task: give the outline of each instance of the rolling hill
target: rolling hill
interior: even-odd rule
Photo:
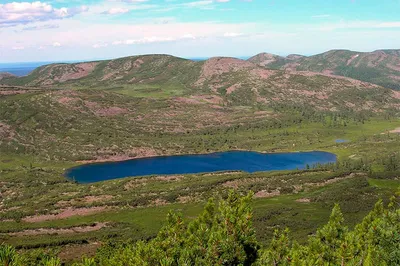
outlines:
[[[127,158],[146,155],[178,153],[183,149],[195,153],[207,148],[202,143],[201,136],[215,131],[219,132],[239,127],[252,128],[262,126],[285,124],[287,120],[304,119],[295,117],[302,116],[313,117],[319,121],[326,115],[335,115],[348,117],[394,115],[400,111],[400,92],[369,83],[345,77],[306,71],[271,70],[251,62],[234,58],[217,57],[201,62],[197,62],[166,55],[146,55],[111,60],[70,64],[54,64],[40,67],[26,77],[5,79],[0,82],[8,84],[0,86],[0,95],[2,102],[0,109],[0,135],[4,137],[0,143],[0,149],[8,152],[29,153],[73,160],[100,160],[106,158]],[[302,56],[294,55],[286,59],[267,55],[256,57],[267,65],[270,60],[305,60]],[[214,150],[239,147],[230,139],[222,143],[212,141]]]
[[[340,203],[346,218],[346,224],[352,227],[368,213],[380,197],[387,201],[397,187],[400,174],[399,135],[400,92],[371,83],[322,71],[318,72],[297,70],[296,62],[309,59],[298,55],[292,55],[285,58],[271,55],[259,55],[248,61],[234,58],[218,57],[198,62],[165,55],[145,55],[110,60],[70,64],[54,64],[40,67],[24,78],[4,75],[0,83],[0,241],[34,253],[37,248],[61,250],[58,254],[66,265],[94,253],[97,248],[107,248],[106,242],[133,241],[154,238],[170,209],[182,210],[185,220],[198,215],[207,199],[216,195],[225,197],[230,188],[245,193],[251,189],[254,193],[254,224],[257,229],[257,239],[264,244],[270,243],[275,228],[290,228],[296,241],[303,242],[321,225],[326,223],[333,203]],[[230,150],[247,150],[263,152],[327,151],[337,154],[338,163],[301,171],[261,172],[252,174],[241,172],[208,173],[193,175],[171,175],[124,178],[91,184],[79,184],[64,177],[66,169],[86,163],[123,160],[164,155],[199,154]]]
[[[10,73],[6,72],[1,72],[0,75],[0,81],[9,79],[13,79],[17,77],[16,76]]]
[[[16,85],[47,86],[71,85],[76,86],[96,87],[101,86],[101,87],[114,86],[117,84],[150,83],[162,83],[185,84],[191,77],[191,69],[196,67],[196,63],[192,61],[171,56],[165,55],[146,55],[144,56],[135,56],[110,60],[68,64],[52,64],[43,66],[36,69],[27,76],[8,81],[7,84]]]
[[[225,105],[248,106],[261,105],[267,108],[272,108],[277,105],[305,105],[317,110],[332,111],[351,109],[358,111],[367,110],[375,112],[398,107],[399,96],[397,92],[378,86],[374,84],[336,75],[322,67],[313,71],[289,71],[290,66],[304,62],[296,68],[306,70],[306,62],[314,70],[311,59],[297,55],[292,55],[286,58],[266,54],[262,54],[252,58],[247,61],[234,58],[217,57],[201,62],[196,62],[167,55],[150,55],[129,57],[112,60],[89,62],[73,64],[54,64],[40,67],[26,77],[6,79],[0,82],[8,85],[31,86],[53,89],[101,89],[122,94],[139,97],[165,98],[182,96],[188,98],[196,98],[213,97],[218,104]],[[264,67],[277,66],[281,64],[284,70],[269,70]],[[347,58],[333,55],[328,58],[340,57],[343,62]],[[325,59],[328,63],[334,59]]]
[[[379,50],[372,52],[358,52],[346,50],[332,50],[327,52],[309,57],[303,56],[293,56],[283,57],[264,53],[254,56],[248,60],[251,62],[267,68],[297,71],[306,71],[317,72],[332,75],[344,76],[376,84],[385,87],[393,89],[400,90],[400,50]]]

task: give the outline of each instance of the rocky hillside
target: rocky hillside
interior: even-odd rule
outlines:
[[[27,76],[5,82],[6,84],[13,85],[45,86],[49,87],[59,86],[88,87],[110,87],[120,84],[156,84],[160,83],[185,84],[194,79],[193,75],[199,74],[199,66],[195,62],[167,55],[146,55],[144,56],[135,56],[110,60],[89,62],[70,64],[53,64],[40,67],[35,70]]]
[[[317,56],[325,67],[313,64],[311,58],[294,55],[285,58],[268,54],[260,54],[246,61],[234,58],[217,57],[201,62],[197,62],[166,55],[152,55],[128,57],[112,60],[71,64],[54,64],[41,67],[25,77],[10,79],[6,79],[4,83],[15,85],[73,89],[86,89],[90,88],[101,89],[134,96],[147,97],[176,97],[181,96],[188,101],[204,101],[204,98],[210,97],[219,104],[226,105],[246,106],[261,105],[268,109],[281,105],[304,105],[317,110],[328,111],[336,111],[350,108],[354,111],[368,110],[376,112],[388,109],[398,108],[399,94],[391,90],[373,84],[335,75],[334,67],[346,61],[346,52],[341,51]],[[351,55],[352,61],[347,61],[349,65],[357,64],[362,56]],[[273,70],[266,69],[266,67],[282,65],[280,68],[292,71]],[[309,71],[293,71],[297,69]],[[344,54],[340,57],[337,53]]]
[[[354,119],[371,115],[398,115],[400,108],[400,92],[366,82],[325,73],[302,71],[271,70],[248,61],[234,58],[215,57],[201,63],[164,55],[120,58],[115,60],[72,64],[54,64],[39,68],[26,77],[2,80],[0,88],[0,150],[8,152],[34,153],[40,151],[42,156],[49,154],[54,158],[66,158],[72,160],[88,160],[118,159],[179,152],[183,146],[193,153],[204,151],[204,138],[208,135],[210,147],[237,149],[233,141],[213,137],[215,132],[229,132],[236,128],[265,128],[285,124],[297,117],[320,121],[325,116],[334,117],[338,116]],[[295,55],[286,60],[298,60],[302,58]],[[257,58],[265,62],[271,59],[267,56]]]
[[[367,53],[344,50],[333,50],[321,54],[308,57],[302,56],[294,56],[282,57],[263,53],[249,59],[249,61],[264,67],[275,69],[289,70],[294,71],[307,71],[318,72],[326,74],[344,76],[376,84],[393,89],[400,90],[400,50],[380,50]]]
[[[229,104],[244,105],[250,105],[257,104],[269,107],[280,105],[291,106],[305,106],[324,111],[336,111],[345,109],[381,111],[386,108],[399,108],[399,93],[373,84],[349,78],[320,73],[300,71],[295,72],[265,69],[248,62],[231,58],[212,58],[203,64],[199,78],[194,84],[200,91],[217,95]]]
[[[16,78],[16,76],[10,73],[6,72],[0,72],[0,83],[3,79],[3,81],[12,79]]]
[[[290,61],[292,57],[284,57],[268,53],[260,53],[248,59],[248,61],[263,67],[265,67],[273,69],[278,69]]]

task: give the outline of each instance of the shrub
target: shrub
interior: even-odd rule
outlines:
[[[328,223],[316,231],[315,235],[310,236],[308,243],[303,246],[291,240],[287,229],[280,231],[276,230],[268,247],[261,249],[256,239],[252,223],[252,211],[250,205],[252,192],[242,198],[238,193],[231,191],[226,200],[217,202],[213,199],[209,200],[202,214],[196,219],[188,224],[183,221],[181,215],[174,213],[169,213],[167,226],[163,227],[154,239],[132,243],[116,244],[112,242],[101,247],[94,258],[86,258],[73,266],[110,266],[153,265],[168,266],[179,265],[331,265],[400,265],[400,212],[398,198],[393,197],[389,206],[385,208],[382,201],[378,201],[372,211],[351,232],[344,224],[344,219],[338,204],[334,206]],[[18,266],[25,265],[25,258],[17,253],[12,246],[0,245],[0,265],[11,266]],[[43,256],[38,265],[51,266],[61,265],[59,258]]]

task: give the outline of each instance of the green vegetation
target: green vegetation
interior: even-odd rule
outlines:
[[[25,151],[15,151],[2,158],[0,163],[2,204],[0,231],[0,241],[28,250],[42,248],[60,254],[63,261],[77,260],[84,254],[92,253],[98,246],[93,247],[92,243],[103,243],[110,239],[118,240],[129,239],[133,242],[154,237],[164,224],[164,218],[171,209],[182,212],[185,221],[190,221],[199,213],[207,199],[216,195],[227,195],[227,189],[233,188],[242,193],[254,190],[255,198],[252,204],[254,211],[253,223],[256,230],[256,240],[266,246],[270,243],[275,229],[289,228],[295,240],[303,244],[307,242],[307,236],[327,221],[330,209],[337,203],[341,206],[347,225],[351,228],[362,220],[380,197],[386,202],[400,184],[399,175],[398,145],[400,136],[396,134],[383,133],[399,126],[397,119],[369,118],[362,119],[315,115],[305,112],[301,123],[300,117],[276,122],[251,123],[231,128],[213,127],[205,134],[204,129],[177,137],[171,133],[145,136],[151,146],[159,138],[163,140],[164,147],[174,141],[179,141],[181,151],[202,152],[228,149],[220,143],[227,143],[235,147],[264,151],[321,150],[333,152],[339,155],[340,163],[303,171],[256,173],[224,173],[134,178],[127,178],[85,185],[76,184],[63,178],[64,169],[78,164],[67,157],[52,152],[59,150],[48,148],[45,153],[39,152],[35,155]],[[43,215],[62,213],[69,210],[95,210],[84,215],[71,214],[61,218],[45,220]],[[104,223],[105,227],[84,232],[69,233],[61,230],[83,228],[92,228]],[[80,252],[72,255],[67,252],[77,245],[81,247]],[[77,146],[76,151],[87,153],[91,148]],[[347,143],[335,144],[337,138],[348,139]],[[72,143],[79,141],[78,135],[68,141]],[[55,146],[65,145],[65,137],[62,142],[58,142]],[[30,222],[29,217],[37,217],[38,221]],[[99,133],[98,138],[108,146],[105,141]],[[142,140],[135,134],[136,141]],[[21,137],[23,131],[17,131]]]
[[[146,56],[137,56],[121,58],[113,60],[96,61],[94,62],[69,64],[55,64],[43,66],[36,69],[31,73],[25,77],[2,80],[2,83],[9,85],[26,86],[47,86],[67,88],[114,89],[135,87],[129,85],[139,85],[149,88],[162,84],[179,88],[188,89],[190,83],[197,78],[201,64],[188,60],[166,55],[148,55]]]
[[[174,265],[185,261],[189,264],[221,264],[214,254],[224,254],[225,264],[271,264],[272,260],[291,258],[294,265],[301,265],[301,259],[334,265],[342,258],[349,265],[354,265],[351,259],[380,260],[392,263],[389,246],[395,246],[393,242],[384,244],[378,235],[379,244],[359,241],[360,246],[355,246],[353,240],[360,236],[363,225],[358,225],[380,198],[385,206],[400,185],[400,135],[391,131],[400,127],[399,108],[400,100],[392,90],[346,79],[308,73],[267,70],[244,61],[230,58],[218,58],[197,62],[162,55],[133,57],[83,64],[57,64],[40,68],[25,78],[5,78],[2,82],[14,85],[0,86],[0,243],[16,247],[2,246],[0,257],[9,264],[24,261],[25,265],[57,265],[61,262],[69,265],[86,256],[85,265],[112,265],[110,260],[122,266],[128,258],[132,263],[141,264],[139,256],[149,264]],[[126,178],[90,184],[78,184],[62,176],[66,169],[87,162],[120,160],[159,155],[208,153],[228,150],[252,150],[262,152],[277,152],[322,150],[338,154],[337,164],[308,166],[306,170],[255,173],[231,172]],[[388,232],[394,230],[380,213],[373,220]],[[242,198],[228,192],[231,188],[242,195],[252,191],[255,195]],[[205,202],[210,198],[229,199],[219,205]],[[232,227],[221,221],[233,215]],[[181,214],[170,214],[170,223],[164,221],[171,209]],[[338,229],[342,233],[337,239],[331,236]],[[307,60],[293,55],[290,60]],[[336,139],[346,139],[346,143],[335,143]],[[200,238],[197,245],[193,245],[194,237]],[[289,228],[292,242],[284,229]],[[389,208],[385,213],[398,214]],[[352,248],[343,250],[343,243]],[[343,57],[353,55],[343,51]],[[329,221],[331,208],[335,211]],[[328,253],[327,245],[334,247]],[[327,257],[315,257],[323,253]],[[281,261],[277,265],[288,265]]]
[[[319,228],[316,233],[309,237],[305,244],[301,244],[289,238],[289,230],[275,230],[269,245],[264,248],[257,240],[255,230],[252,224],[252,211],[250,203],[253,193],[241,198],[238,193],[230,191],[226,199],[217,204],[213,198],[209,200],[201,214],[191,222],[186,223],[181,215],[173,212],[169,213],[166,225],[159,231],[156,237],[148,241],[140,241],[135,243],[123,242],[118,243],[110,242],[98,250],[94,258],[83,258],[81,263],[75,263],[74,266],[104,265],[280,265],[398,265],[400,261],[400,211],[398,198],[393,197],[388,207],[384,207],[383,201],[378,201],[373,209],[353,230],[349,230],[344,223],[344,218],[338,204],[334,206],[327,224]],[[15,249],[7,245],[1,245],[0,250],[0,264],[5,265],[62,265],[59,258],[34,254],[22,255],[18,254]]]
[[[333,50],[320,54],[307,57],[302,57],[288,58],[278,56],[261,54],[249,59],[253,63],[272,69],[293,69],[301,71],[308,71],[332,74],[351,78],[379,85],[388,88],[396,90],[400,90],[400,50],[380,50],[368,53],[343,50]]]
[[[109,159],[115,157],[131,158],[141,156],[187,153],[199,153],[237,149],[268,151],[312,150],[324,147],[336,150],[334,140],[339,138],[356,141],[370,136],[371,142],[379,142],[379,138],[389,142],[396,141],[396,135],[371,136],[399,127],[395,109],[386,110],[384,118],[368,112],[353,112],[346,109],[340,112],[324,111],[317,111],[310,107],[297,105],[274,103],[270,109],[248,106],[217,107],[213,104],[205,103],[192,104],[172,98],[159,99],[130,97],[100,90],[88,90],[66,91],[62,90],[28,93],[3,97],[0,108],[1,134],[5,136],[0,142],[2,153],[36,156],[42,159],[77,161],[103,159]],[[353,97],[353,94],[343,94],[343,97]]]

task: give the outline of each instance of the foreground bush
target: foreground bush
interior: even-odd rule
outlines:
[[[176,265],[347,265],[400,265],[400,213],[399,204],[394,197],[386,209],[380,200],[373,210],[351,231],[345,226],[343,216],[338,205],[334,207],[328,223],[317,231],[315,235],[311,236],[307,244],[301,245],[289,239],[289,230],[275,231],[272,241],[268,247],[261,249],[256,239],[252,223],[252,212],[250,206],[252,194],[242,197],[231,191],[227,199],[218,203],[210,199],[203,212],[198,218],[188,224],[184,222],[181,216],[173,213],[168,214],[168,223],[159,233],[156,238],[146,242],[142,241],[133,244],[113,245],[106,245],[99,250],[95,258],[84,258],[81,263],[76,263],[75,266],[115,266],[138,265],[159,265],[163,266]],[[13,266],[28,265],[30,260],[16,253],[15,249],[3,244],[0,248],[0,265]],[[57,266],[62,264],[58,258],[45,257],[41,260],[37,261],[35,265]]]

